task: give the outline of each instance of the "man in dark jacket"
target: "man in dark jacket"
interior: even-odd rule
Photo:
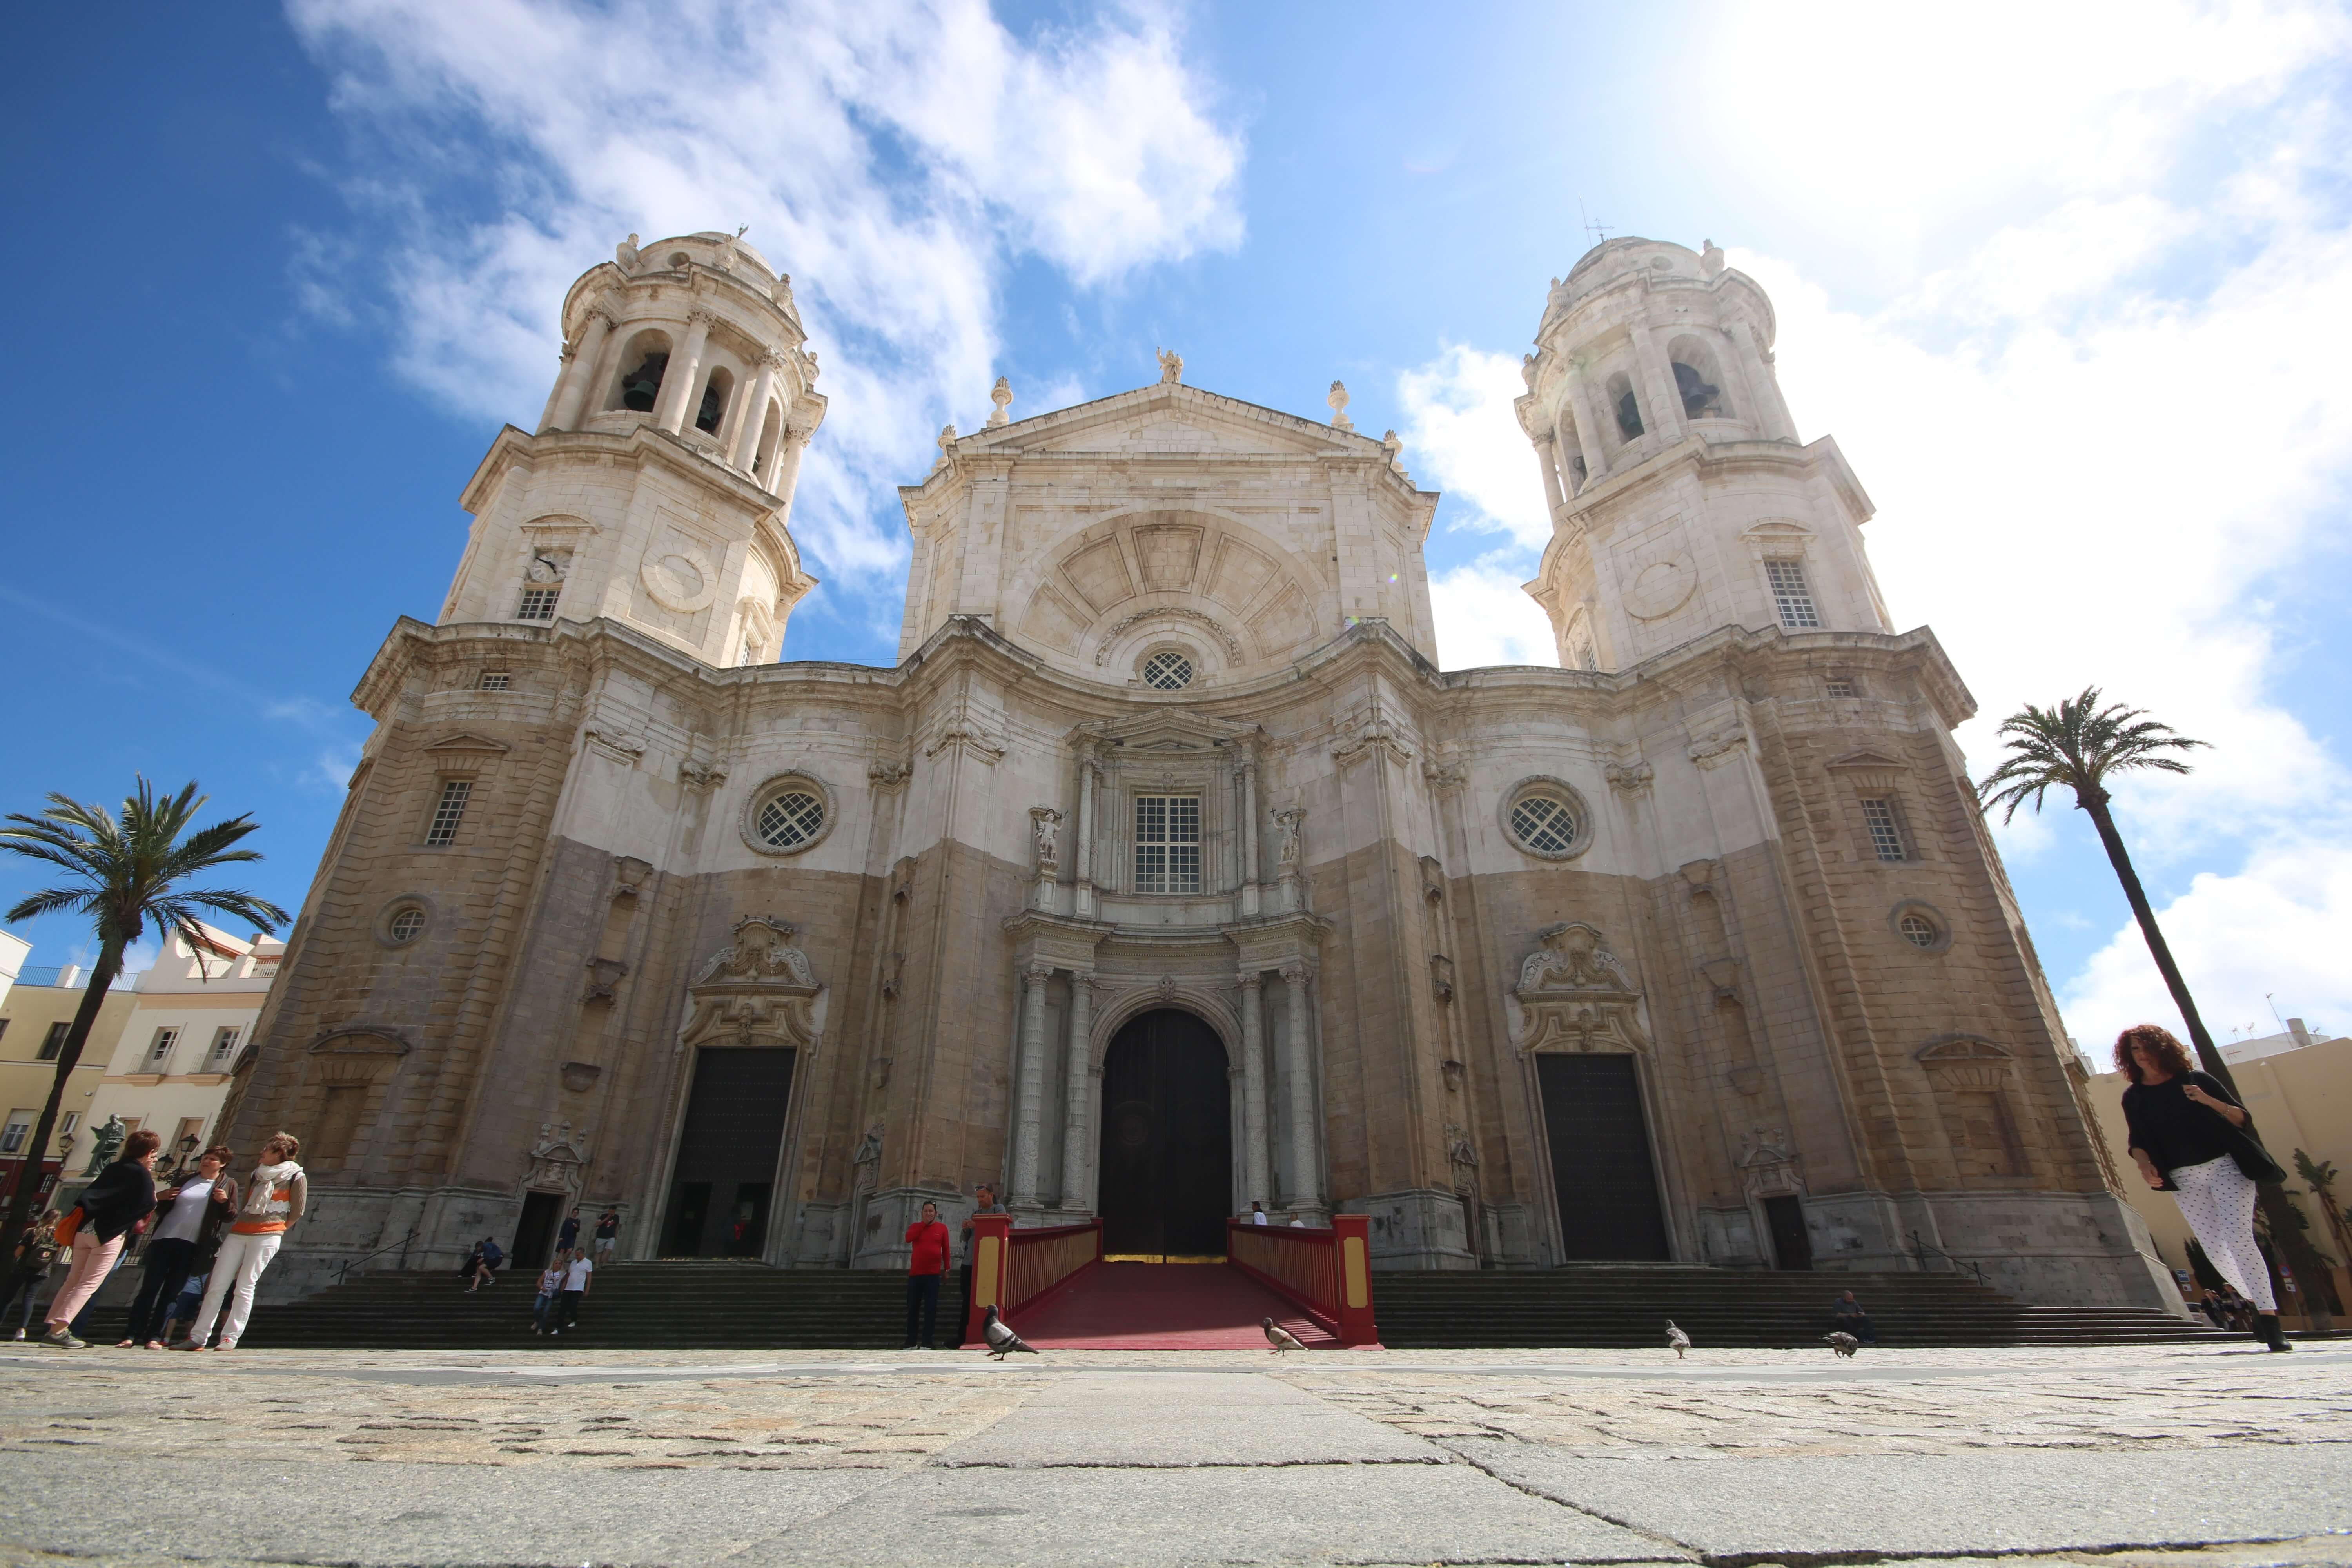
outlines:
[[[71,1332],[70,1324],[109,1275],[133,1227],[156,1206],[152,1169],[163,1140],[158,1133],[142,1128],[127,1137],[121,1155],[82,1194],[79,1205],[83,1216],[74,1239],[73,1265],[67,1280],[47,1309],[47,1331],[41,1342],[60,1348],[81,1348],[84,1342]]]
[[[208,1268],[223,1231],[235,1217],[237,1192],[236,1182],[225,1173],[235,1157],[226,1146],[214,1146],[199,1155],[197,1172],[157,1196],[160,1214],[142,1255],[142,1284],[130,1309],[126,1335],[117,1348],[163,1348],[161,1335],[166,1315],[192,1275]]]

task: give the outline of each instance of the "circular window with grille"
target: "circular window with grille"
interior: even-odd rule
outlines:
[[[412,906],[399,910],[393,915],[387,925],[387,936],[395,944],[404,945],[418,938],[425,926],[425,916],[421,909]]]
[[[1145,659],[1140,669],[1140,679],[1145,685],[1156,690],[1171,691],[1181,689],[1192,683],[1195,675],[1195,667],[1192,658],[1181,650],[1164,649],[1153,653]]]
[[[793,855],[811,847],[823,837],[833,821],[828,792],[820,783],[804,775],[790,774],[770,780],[749,797],[743,826],[744,839],[756,850],[770,855]]]
[[[1937,910],[1915,900],[1907,900],[1895,906],[1890,913],[1889,921],[1892,930],[1908,944],[1924,952],[1941,952],[1949,946],[1949,925]]]
[[[430,927],[433,911],[431,902],[422,895],[412,892],[398,896],[381,908],[373,922],[373,934],[379,942],[386,947],[402,948],[415,944]]]
[[[1509,837],[1522,851],[1540,858],[1557,860],[1573,858],[1589,847],[1590,817],[1580,795],[1559,779],[1540,776],[1523,781],[1506,795],[1502,814],[1503,825]]]

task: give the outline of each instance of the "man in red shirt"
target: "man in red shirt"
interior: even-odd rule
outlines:
[[[949,1229],[939,1218],[937,1204],[926,1201],[921,1207],[921,1218],[908,1227],[905,1239],[911,1248],[907,1299],[906,1350],[916,1348],[919,1316],[921,1330],[920,1349],[933,1349],[940,1285],[949,1265],[950,1244]]]

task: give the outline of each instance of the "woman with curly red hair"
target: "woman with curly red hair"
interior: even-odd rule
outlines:
[[[2132,1081],[2122,1096],[2132,1156],[2151,1189],[2170,1191],[2202,1249],[2227,1283],[2256,1307],[2255,1333],[2273,1352],[2291,1351],[2281,1331],[2269,1272],[2252,1234],[2257,1184],[2239,1168],[2238,1149],[2252,1142],[2242,1131],[2249,1115],[2221,1080],[2196,1069],[2182,1042],[2163,1027],[2147,1023],[2125,1029],[2116,1040],[2116,1065]]]

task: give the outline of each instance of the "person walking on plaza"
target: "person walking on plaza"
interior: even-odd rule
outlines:
[[[142,1258],[143,1277],[140,1290],[130,1307],[126,1333],[117,1348],[164,1348],[162,1335],[166,1314],[192,1275],[205,1269],[236,1211],[236,1185],[225,1173],[235,1156],[229,1148],[215,1145],[199,1155],[197,1173],[158,1196],[162,1215],[147,1240]]]
[[[298,1163],[299,1142],[282,1131],[264,1144],[260,1162],[245,1186],[238,1213],[215,1256],[207,1288],[183,1349],[205,1350],[217,1319],[220,1322],[219,1351],[233,1350],[243,1333],[252,1309],[257,1282],[280,1247],[287,1230],[302,1217],[307,1203],[307,1176]],[[224,1301],[228,1302],[226,1319],[220,1318]]]
[[[558,1298],[563,1288],[569,1259],[565,1253],[558,1252],[540,1276],[532,1312],[534,1334],[546,1334],[553,1325],[552,1315]]]
[[[26,1339],[42,1289],[60,1250],[54,1236],[60,1215],[54,1208],[42,1214],[35,1224],[28,1227],[11,1261],[8,1295],[0,1297],[0,1322],[4,1322],[7,1310],[21,1296],[17,1327],[9,1337],[15,1342]]]
[[[82,1218],[74,1238],[72,1270],[47,1309],[48,1328],[43,1342],[61,1348],[79,1348],[84,1342],[73,1334],[69,1326],[112,1269],[132,1229],[156,1206],[152,1166],[162,1142],[161,1135],[142,1128],[128,1135],[120,1156],[83,1192],[79,1205]]]
[[[1832,1302],[1833,1331],[1851,1334],[1863,1345],[1876,1345],[1874,1327],[1852,1289],[1846,1289]]]
[[[2281,1331],[2268,1268],[2255,1241],[2252,1225],[2258,1178],[2281,1181],[2285,1173],[2245,1129],[2249,1113],[2217,1079],[2195,1069],[2182,1043],[2158,1025],[2140,1025],[2126,1029],[2116,1037],[2116,1064],[2132,1081],[2122,1096],[2132,1156],[2150,1188],[2173,1192],[2180,1212],[2215,1270],[2254,1307],[2254,1333],[2273,1352],[2290,1350]]]
[[[557,1310],[560,1321],[555,1332],[576,1329],[581,1302],[589,1289],[594,1266],[583,1250],[573,1248],[568,1256]]]
[[[950,1238],[947,1226],[939,1219],[937,1204],[927,1200],[921,1206],[920,1218],[908,1226],[904,1238],[911,1249],[907,1290],[907,1320],[904,1349],[933,1349],[941,1279],[950,1264]],[[920,1339],[917,1338],[919,1319]]]
[[[600,1266],[610,1263],[615,1246],[620,1221],[616,1211],[607,1208],[600,1215],[593,1231],[593,1261]]]

